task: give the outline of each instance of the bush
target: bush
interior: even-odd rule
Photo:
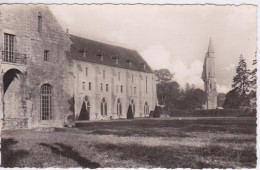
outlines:
[[[161,107],[157,106],[156,106],[154,111],[153,114],[154,119],[155,118],[159,118],[160,117],[163,110]]]
[[[64,124],[65,127],[74,127],[75,125],[75,115],[73,113],[69,113],[71,114],[67,114],[65,117],[65,121]]]
[[[134,119],[134,118],[131,106],[129,105],[127,113],[127,119]]]

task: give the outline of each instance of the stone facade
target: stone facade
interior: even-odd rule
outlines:
[[[69,112],[68,104],[64,99],[69,97],[69,87],[65,84],[68,84],[68,78],[69,61],[66,55],[70,48],[71,42],[47,7],[42,5],[1,5],[0,24],[1,45],[1,63],[0,67],[1,73],[1,112],[4,114],[1,114],[3,120],[12,119],[20,119],[22,120],[26,118],[29,120],[28,125],[32,127],[44,125],[57,126],[62,126],[64,121],[64,114]],[[52,88],[52,121],[41,120],[41,97],[40,99],[41,87],[45,84],[49,84]],[[7,49],[5,43],[11,43],[5,40],[7,35],[13,36],[13,49]],[[38,20],[39,13],[42,17],[41,26],[41,32],[38,31]],[[49,57],[48,61],[44,61],[44,51],[49,50]],[[9,82],[10,77],[14,79],[13,81]],[[8,84],[10,84],[6,90],[5,86]],[[3,123],[7,126],[7,121]]]
[[[127,109],[133,100],[135,107],[135,112],[134,117],[145,117],[149,116],[150,110],[154,110],[156,103],[156,87],[154,75],[150,73],[146,73],[120,68],[80,61],[74,60],[74,71],[75,77],[74,81],[75,85],[74,91],[75,97],[75,113],[79,116],[83,101],[86,96],[89,100],[90,106],[90,113],[89,120],[97,120],[108,119],[112,116],[113,119],[118,118],[126,118]],[[101,104],[103,97],[107,103],[107,114],[102,116],[101,111]],[[122,113],[121,116],[117,110],[117,105],[119,99],[122,106]],[[145,104],[147,105],[148,110],[144,112]],[[88,74],[86,74],[86,67],[88,71]],[[147,84],[147,94],[146,91],[146,82]],[[91,83],[91,89],[88,87]],[[108,90],[106,86],[106,85],[108,85]]]
[[[213,46],[211,40],[210,41],[208,49],[208,50],[205,57],[203,69],[202,78],[204,82],[204,88],[207,96],[206,103],[204,108],[207,109],[216,109],[217,107],[217,92],[216,81],[215,66],[215,62],[214,51]]]
[[[25,128],[63,126],[66,121],[65,119],[69,113],[79,118],[84,101],[86,103],[85,107],[89,111],[88,120],[97,120],[114,118],[126,118],[126,113],[129,105],[134,103],[135,117],[141,117],[148,116],[150,110],[153,110],[156,104],[156,87],[154,75],[149,67],[138,54],[134,51],[108,45],[103,46],[108,50],[112,49],[119,52],[123,62],[116,65],[111,64],[111,55],[105,49],[105,63],[88,60],[90,58],[100,57],[89,53],[85,56],[85,54],[72,37],[64,32],[46,5],[0,5],[0,34],[2,41],[0,41],[1,54],[0,65],[0,104],[2,124],[7,128],[14,128],[15,124],[20,128]],[[99,52],[100,47],[95,46],[96,41],[85,47]],[[103,98],[106,103],[106,114],[101,114],[101,102]],[[133,67],[126,68],[127,64],[131,65],[131,60],[124,61],[129,58],[134,58]],[[122,114],[118,114],[118,100],[122,104],[120,109]],[[79,55],[84,56],[84,60],[81,59]],[[104,89],[101,92],[101,83]]]

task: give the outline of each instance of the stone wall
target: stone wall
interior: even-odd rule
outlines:
[[[22,54],[26,54],[27,59],[26,70],[23,74],[24,75],[24,87],[22,90],[23,95],[20,95],[14,100],[12,96],[14,89],[19,86],[15,81],[10,85],[10,90],[4,98],[7,103],[13,103],[14,108],[8,104],[6,110],[13,110],[12,115],[8,118],[15,118],[19,115],[23,115],[31,121],[30,123],[32,127],[41,126],[42,123],[40,115],[41,111],[40,110],[41,106],[40,99],[40,91],[43,84],[50,84],[52,87],[52,115],[53,120],[49,122],[49,126],[61,126],[64,122],[64,118],[66,114],[70,113],[69,108],[68,99],[71,97],[69,93],[69,69],[69,58],[67,55],[70,49],[71,42],[66,33],[62,29],[49,9],[44,5],[1,5],[0,24],[1,26],[0,30],[1,38],[3,38],[5,33],[15,35],[15,52]],[[42,31],[38,33],[38,13],[40,12],[42,16]],[[44,61],[44,50],[49,50],[49,61]],[[1,63],[0,68],[4,74],[7,70],[3,71],[5,66],[10,64],[5,64]],[[22,66],[11,63],[19,71]],[[3,44],[1,41],[0,44],[1,52],[3,49]],[[26,113],[21,113],[21,108],[24,109]],[[16,104],[8,101],[16,101],[17,100]]]
[[[15,129],[24,128],[28,128],[28,118],[5,118],[4,122],[3,120],[3,125],[4,129]]]

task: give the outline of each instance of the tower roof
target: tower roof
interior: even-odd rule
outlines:
[[[210,52],[214,53],[214,49],[212,44],[211,37],[210,40],[208,48],[208,52],[210,53]]]

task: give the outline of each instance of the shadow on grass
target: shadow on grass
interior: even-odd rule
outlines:
[[[104,151],[108,151],[109,155],[114,155],[119,152],[121,153],[119,159],[123,160],[127,160],[131,159],[142,164],[146,163],[155,167],[166,168],[193,168],[197,169],[208,168],[234,168],[242,166],[243,167],[254,168],[256,165],[256,150],[252,147],[241,150],[237,150],[232,148],[227,148],[219,146],[212,145],[206,146],[202,148],[197,147],[179,146],[164,147],[160,146],[154,146],[130,145],[101,144],[93,146],[100,152]],[[220,164],[212,160],[218,160],[221,162],[225,162]]]
[[[2,161],[1,159],[2,165],[0,166],[5,167],[17,167],[17,161],[22,158],[23,158],[29,154],[29,152],[25,150],[14,150],[13,151],[12,146],[18,143],[18,141],[12,138],[6,138],[8,139],[2,138],[1,141],[2,146],[1,147],[1,155]]]
[[[84,168],[92,168],[90,169],[98,168],[100,166],[99,163],[93,162],[83,157],[78,153],[80,152],[74,151],[72,147],[61,143],[56,143],[53,145],[48,144],[44,143],[39,143],[39,145],[46,147],[51,149],[52,153],[66,157],[71,159],[75,161],[81,166]]]

